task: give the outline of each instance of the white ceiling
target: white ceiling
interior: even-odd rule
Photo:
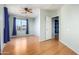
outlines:
[[[10,5],[6,5],[8,8],[10,14],[22,16],[33,17],[35,17],[36,11],[36,9],[40,9],[49,10],[56,10],[60,8],[61,8],[62,5],[60,4],[17,4],[13,5],[14,4]],[[28,14],[23,13],[22,8],[26,8],[24,7],[29,8],[31,8],[33,13],[31,14],[28,13]]]

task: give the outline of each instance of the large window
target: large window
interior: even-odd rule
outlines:
[[[22,30],[25,30],[27,26],[26,25],[26,20],[22,20]]]
[[[16,19],[16,28],[18,31],[22,30],[26,30],[27,28],[26,29],[27,23],[26,25],[26,20]]]

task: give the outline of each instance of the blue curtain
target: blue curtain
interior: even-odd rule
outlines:
[[[16,31],[16,17],[14,17],[13,20],[13,33],[12,34],[13,36],[17,34]]]
[[[10,40],[9,31],[9,16],[7,7],[4,7],[4,43],[8,42]]]
[[[29,23],[28,25],[28,19],[26,19],[26,34],[29,34],[29,25],[28,27]]]

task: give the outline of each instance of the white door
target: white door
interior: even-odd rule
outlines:
[[[47,16],[46,17],[46,40],[53,38],[52,37],[52,22],[51,17]]]

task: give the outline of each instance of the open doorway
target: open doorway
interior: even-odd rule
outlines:
[[[53,25],[52,30],[54,30],[54,37],[57,39],[59,39],[59,16],[55,16],[57,17],[53,17],[52,20],[52,27]],[[52,32],[52,34],[53,34],[53,33]]]

